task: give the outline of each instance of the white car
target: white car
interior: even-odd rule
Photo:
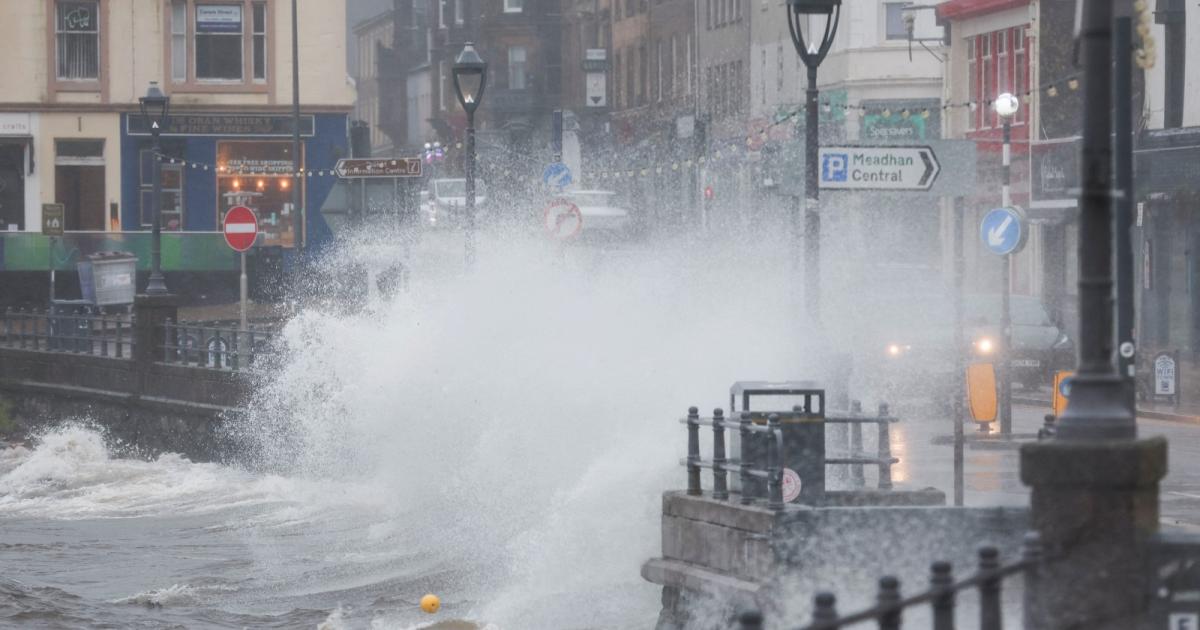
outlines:
[[[433,179],[426,194],[427,200],[423,199],[422,204],[425,209],[425,221],[427,225],[441,227],[465,224],[466,188],[466,180],[462,178]],[[477,212],[476,219],[480,219],[483,211],[487,206],[487,190],[482,180],[476,179],[475,202]]]
[[[611,191],[593,190],[569,191],[563,195],[579,208],[582,219],[582,227],[581,236],[585,237],[602,236],[621,237],[629,235],[633,227],[630,211],[616,205],[616,193]]]

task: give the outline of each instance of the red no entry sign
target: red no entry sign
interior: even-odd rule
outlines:
[[[543,226],[551,238],[563,240],[573,238],[579,234],[583,226],[583,219],[580,209],[568,200],[560,198],[553,201],[544,209]]]
[[[258,223],[254,212],[245,206],[236,206],[228,211],[225,216],[223,230],[226,242],[235,251],[244,252],[252,247],[258,234]]]

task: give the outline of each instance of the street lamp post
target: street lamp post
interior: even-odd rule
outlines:
[[[1112,214],[1113,176],[1112,153],[1112,38],[1113,4],[1108,2],[1085,2],[1080,32],[1081,54],[1084,62],[1081,163],[1081,190],[1079,202],[1079,352],[1078,368],[1071,385],[1071,397],[1057,427],[1058,438],[1073,440],[1133,439],[1137,436],[1135,417],[1127,402],[1123,383],[1113,363],[1114,337],[1112,292],[1113,286],[1113,237]]]
[[[1001,259],[1001,307],[1000,322],[1001,334],[997,373],[999,384],[1000,405],[998,410],[999,414],[1000,433],[1004,436],[1010,436],[1012,431],[1011,382],[1011,351],[1012,335],[1011,312],[1011,254],[1005,254]],[[1011,121],[1019,109],[1019,99],[1011,93],[1001,93],[994,103],[994,108],[1002,121],[1003,144],[1002,149],[1002,178],[1001,182],[1002,206],[1006,208],[1011,207]]]
[[[153,180],[152,198],[153,212],[151,262],[151,271],[145,293],[151,295],[160,295],[168,293],[161,267],[161,159],[160,136],[162,127],[167,123],[169,112],[169,97],[162,92],[157,83],[152,81],[145,95],[139,99],[140,110],[144,119],[148,122],[152,139],[152,176]]]
[[[471,42],[467,42],[453,65],[452,74],[457,97],[467,116],[465,177],[466,213],[465,257],[467,270],[473,269],[476,255],[475,228],[475,174],[476,160],[474,116],[486,88],[487,72],[487,63],[482,60]]]
[[[820,233],[818,158],[819,150],[817,70],[832,45],[840,17],[841,0],[787,0],[788,24],[794,47],[807,69],[805,156],[806,177],[803,233],[805,244],[805,298],[810,319],[815,324],[820,322]],[[826,15],[824,30],[820,41],[806,41],[800,22],[815,15]],[[791,220],[793,243],[798,242],[800,230],[799,208],[793,211]]]

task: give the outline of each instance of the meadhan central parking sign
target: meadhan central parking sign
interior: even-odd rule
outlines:
[[[824,147],[820,149],[820,188],[825,189],[856,189],[860,190],[929,191],[941,169],[931,146],[849,146],[844,147]]]

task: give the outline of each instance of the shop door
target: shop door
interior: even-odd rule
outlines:
[[[24,229],[24,146],[15,144],[0,144],[0,230]]]
[[[65,230],[105,231],[105,193],[104,189],[105,171],[104,166],[58,165],[56,169],[56,200],[64,205]]]

